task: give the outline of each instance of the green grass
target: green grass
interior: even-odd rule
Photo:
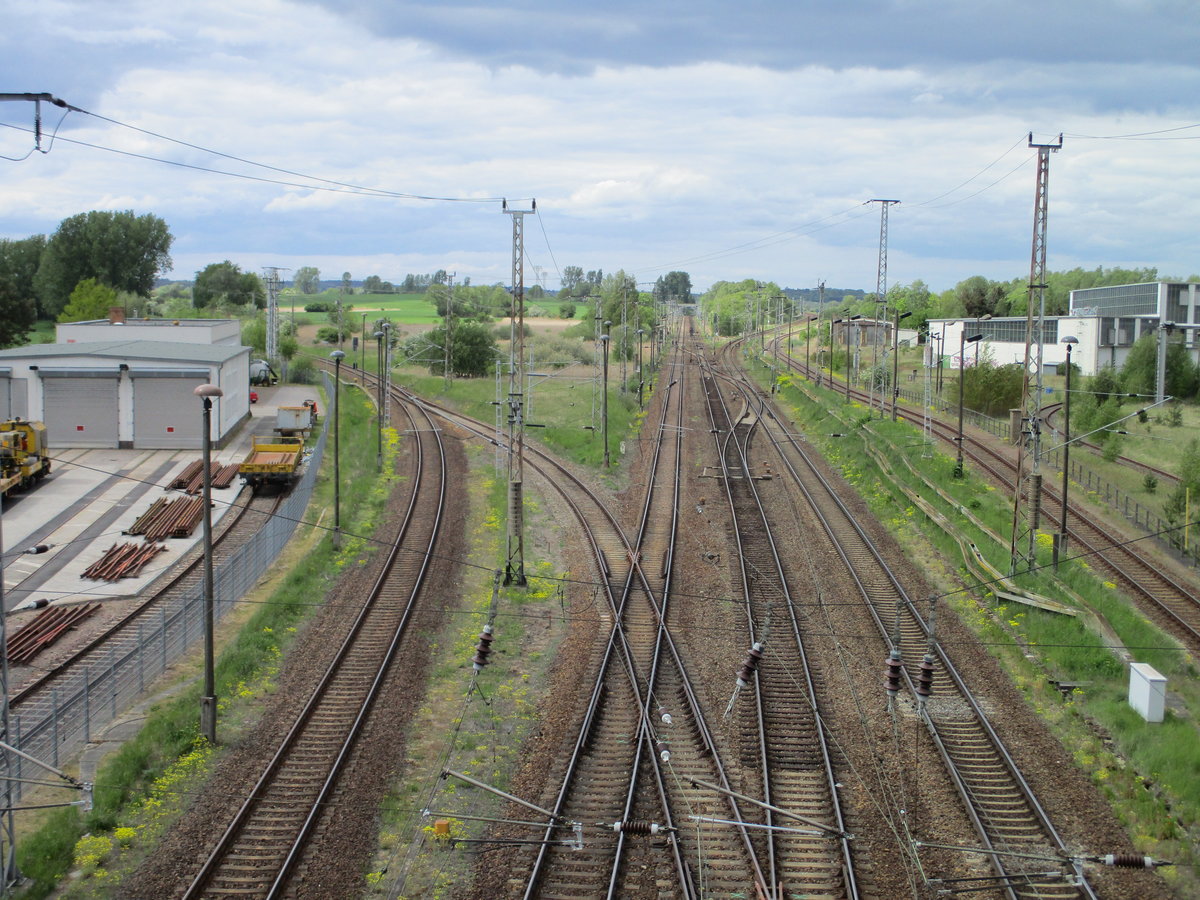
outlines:
[[[21,896],[36,899],[50,895],[72,866],[81,866],[85,875],[70,888],[70,896],[108,896],[119,873],[131,869],[188,803],[189,790],[200,785],[211,769],[212,757],[198,733],[199,683],[195,683],[175,698],[152,710],[142,731],[105,762],[96,777],[94,810],[84,816],[74,809],[56,811],[18,847],[18,865],[32,883]],[[341,498],[346,537],[341,553],[334,552],[327,534],[288,572],[268,599],[256,608],[233,640],[220,651],[215,671],[218,706],[218,735],[222,742],[235,740],[244,706],[253,706],[273,690],[280,658],[293,641],[299,625],[318,608],[342,568],[367,562],[371,534],[384,509],[388,487],[376,474],[375,412],[358,390],[346,389],[343,393],[341,472]],[[134,828],[136,837],[126,851],[113,839],[108,856],[85,863],[76,843],[85,832],[109,836],[122,824]],[[306,517],[311,521],[332,499],[332,447]],[[393,436],[388,452],[394,455],[397,444]]]
[[[527,423],[543,427],[528,427],[525,440],[538,443],[570,460],[592,467],[600,467],[603,461],[602,422],[598,397],[594,419],[591,370],[585,367],[572,367],[555,377],[537,380],[532,391],[533,416],[527,416]],[[397,371],[398,380],[416,393],[451,405],[464,413],[487,423],[495,423],[496,382],[494,377],[474,379],[453,379],[447,394],[443,377],[429,375],[427,369],[407,367]],[[635,453],[638,445],[635,431],[640,421],[635,391],[619,392],[615,382],[610,377],[610,395],[608,407],[608,425],[610,461],[614,467],[621,462],[620,447],[624,440],[627,454]],[[651,391],[645,390],[644,404],[649,405]],[[501,388],[507,394],[507,375]]]
[[[985,587],[975,587],[975,599],[956,589],[955,581],[976,584],[963,565],[958,544],[923,516],[877,467],[864,445],[869,440],[893,459],[905,454],[919,472],[1003,536],[1011,526],[1011,499],[970,474],[960,480],[950,477],[953,460],[939,451],[926,459],[919,430],[905,424],[874,420],[866,430],[867,410],[858,404],[847,407],[841,397],[798,380],[786,381],[778,399],[788,404],[807,437],[867,500],[875,513],[913,554],[929,553],[920,547],[936,548],[944,564],[925,567],[951,603],[1009,669],[1028,700],[1074,750],[1077,763],[1110,798],[1140,850],[1191,864],[1197,858],[1188,831],[1200,826],[1200,734],[1194,717],[1200,706],[1195,660],[1151,623],[1083,559],[1064,563],[1057,576],[1048,567],[1050,555],[1045,538],[1039,536],[1039,560],[1047,568],[1015,579],[1030,590],[1071,604],[1061,585],[1084,597],[1089,607],[1105,619],[1137,661],[1148,662],[1169,678],[1169,687],[1190,712],[1185,719],[1170,714],[1162,725],[1147,724],[1127,706],[1128,670],[1082,620],[1014,604],[999,604]],[[935,505],[970,537],[1001,572],[1008,570],[1008,550],[976,530],[965,518],[933,496],[929,486],[897,465],[892,475]],[[1064,702],[1046,687],[1050,678],[1085,685]],[[1168,875],[1191,886],[1190,868]],[[754,374],[765,385],[768,372],[755,365]],[[1026,659],[1022,646],[1036,653],[1035,664]],[[1100,739],[1111,734],[1112,750]],[[843,439],[829,437],[832,432],[848,434]]]

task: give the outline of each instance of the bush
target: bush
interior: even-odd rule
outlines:
[[[304,305],[304,311],[312,313],[327,313],[336,310],[336,304],[330,301],[312,301]]]
[[[1156,491],[1158,484],[1158,479],[1153,474],[1147,473],[1143,479],[1143,487],[1146,492],[1153,495]]]
[[[322,326],[318,329],[315,341],[317,343],[335,344],[339,342],[339,331],[337,327],[331,325],[329,326]],[[344,338],[344,334],[340,335]]]
[[[317,380],[316,369],[311,358],[306,356],[293,359],[288,367],[288,378],[290,382],[297,384],[315,384]]]

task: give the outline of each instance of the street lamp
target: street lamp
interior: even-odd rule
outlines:
[[[383,357],[383,340],[385,333],[381,330],[375,330],[374,335],[377,342],[377,383],[378,391],[377,414],[377,469],[382,471],[382,439],[384,390],[383,373],[384,362]]]
[[[846,338],[847,357],[846,392],[846,401],[848,404],[851,400],[851,365],[850,342],[850,330],[847,323],[856,321],[862,318],[861,314],[856,314],[843,321]]]
[[[637,373],[639,378],[638,397],[639,410],[643,408],[643,392],[644,382],[642,364],[643,343],[644,329],[638,328],[635,333],[638,341],[638,354]]]
[[[965,344],[979,342],[984,335],[978,333],[967,338],[965,324],[960,334],[959,377],[958,419],[957,444],[957,458],[952,477],[960,478],[964,475],[963,442],[964,396],[965,368]]]
[[[912,312],[906,311],[901,314],[897,308],[893,331],[893,345],[892,349],[893,361],[892,384],[892,420],[897,422],[897,412],[899,388],[898,383],[898,333],[900,321],[910,316]]]
[[[335,350],[329,355],[335,362],[334,409],[334,519],[333,546],[335,550],[341,550],[340,501],[340,470],[339,447],[340,415],[340,366],[345,354],[342,350]]]
[[[200,730],[205,739],[213,745],[216,741],[216,725],[217,699],[215,693],[214,648],[214,601],[211,500],[212,481],[211,472],[211,420],[212,400],[223,396],[222,388],[211,384],[202,384],[194,389],[193,394],[202,399],[203,413],[202,453],[203,459],[203,543],[204,653],[203,689],[200,712]]]
[[[605,333],[600,336],[602,347],[603,366],[602,391],[602,426],[603,464],[606,469],[610,466],[610,458],[608,438],[608,377],[610,336],[608,332],[612,321],[604,321]]]
[[[1070,334],[1060,339],[1066,346],[1066,377],[1064,405],[1063,454],[1063,469],[1060,530],[1053,547],[1053,566],[1057,570],[1060,555],[1067,553],[1067,521],[1069,474],[1070,421],[1072,351],[1074,346],[1078,343],[1078,339]]]

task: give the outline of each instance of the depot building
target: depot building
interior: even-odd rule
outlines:
[[[116,309],[108,320],[59,324],[56,343],[32,345],[0,351],[0,419],[19,418],[45,422],[51,448],[199,449],[203,424],[202,401],[192,393],[200,384],[215,384],[225,393],[213,402],[211,439],[219,445],[249,414],[249,373],[251,348],[241,346],[238,322],[230,320],[179,320],[127,319]]]

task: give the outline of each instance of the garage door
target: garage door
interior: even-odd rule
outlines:
[[[45,421],[55,447],[117,448],[118,444],[118,410],[117,373],[109,370],[81,377],[76,373],[62,375],[42,370],[44,393]]]
[[[129,375],[133,379],[134,391],[133,401],[134,447],[141,449],[171,449],[182,448],[199,449],[202,439],[202,402],[193,393],[195,387],[208,382],[209,374],[207,370],[154,371],[150,372],[130,370]]]

